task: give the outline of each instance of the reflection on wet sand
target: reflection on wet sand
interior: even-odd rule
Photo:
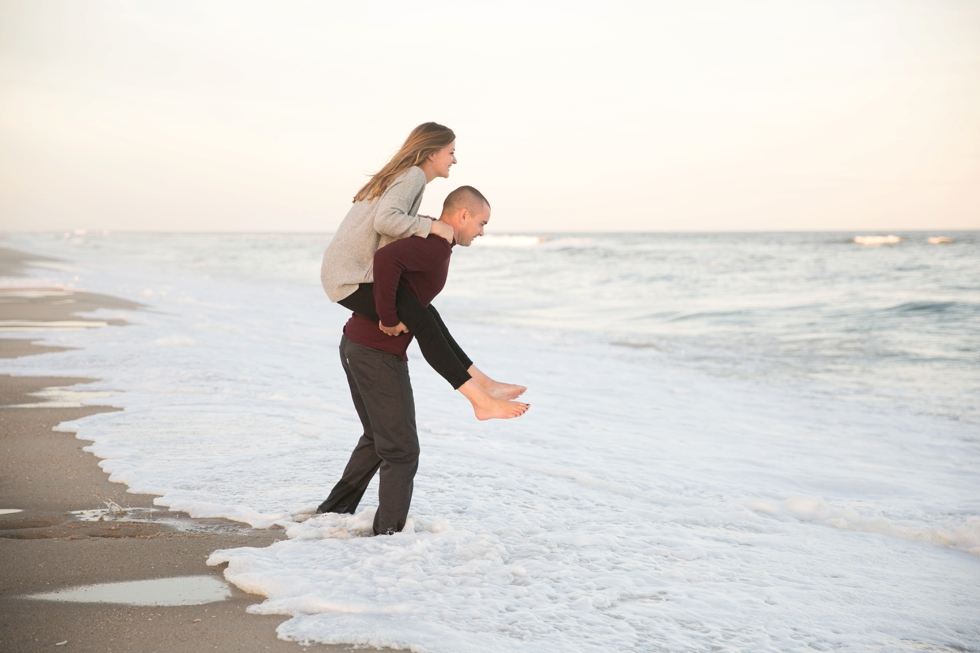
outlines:
[[[89,603],[107,603],[143,606],[168,606],[197,605],[230,599],[232,595],[227,583],[212,576],[191,576],[99,584],[76,587],[45,593],[29,595],[24,598],[38,600]]]

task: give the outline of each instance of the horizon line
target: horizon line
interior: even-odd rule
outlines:
[[[602,234],[733,234],[796,233],[828,233],[889,232],[893,234],[904,233],[929,233],[933,232],[962,233],[980,232],[980,226],[972,228],[938,228],[922,229],[880,228],[822,229],[773,229],[699,230],[637,230],[631,229],[615,230],[511,230],[485,234],[489,236],[500,235],[573,234],[593,235]],[[65,237],[90,235],[139,234],[229,235],[238,234],[294,235],[309,234],[324,235],[336,233],[336,229],[328,230],[164,230],[81,228],[76,229],[0,231],[0,238],[19,235],[61,235]]]

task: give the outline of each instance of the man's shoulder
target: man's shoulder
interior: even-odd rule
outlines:
[[[454,244],[448,241],[444,238],[435,234],[431,233],[424,238],[417,238],[426,242],[428,247],[443,249],[447,251],[452,251]]]
[[[422,253],[433,256],[448,256],[452,250],[452,244],[447,241],[443,238],[434,234],[430,234],[426,237],[416,236],[412,236],[396,240],[377,250],[377,254],[383,252],[382,256],[389,253],[394,254],[399,252],[404,253],[415,252]]]
[[[453,244],[440,236],[430,233],[427,237],[423,238],[419,237],[413,237],[414,240],[421,241],[420,251],[429,258],[440,261],[450,259],[453,249]]]

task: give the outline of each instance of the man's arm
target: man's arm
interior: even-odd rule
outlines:
[[[394,327],[399,324],[396,307],[396,295],[402,274],[406,272],[422,272],[435,269],[444,263],[452,251],[450,244],[442,238],[432,237],[428,238],[407,238],[393,242],[377,250],[374,257],[374,293],[377,313],[383,326]]]

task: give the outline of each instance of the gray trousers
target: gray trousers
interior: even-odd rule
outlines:
[[[374,534],[388,534],[401,531],[404,527],[411,501],[420,450],[416,428],[414,400],[407,363],[396,355],[365,347],[349,340],[343,336],[340,345],[340,358],[346,374],[355,408],[364,430],[339,481],[317,511],[353,514],[375,473],[380,469],[379,506],[374,521]]]

